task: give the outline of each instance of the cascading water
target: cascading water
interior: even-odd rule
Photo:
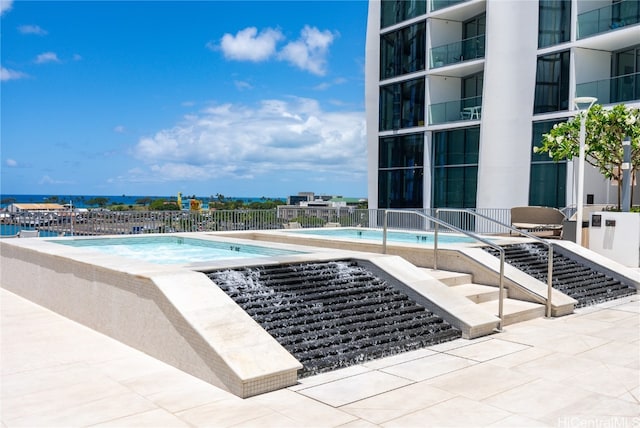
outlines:
[[[583,307],[630,295],[637,293],[636,289],[632,286],[558,253],[554,251],[553,264],[552,284],[553,288],[566,294],[578,301],[577,307]],[[543,282],[547,282],[548,254],[546,246],[536,243],[525,243],[503,246],[505,253],[505,261],[524,272]],[[485,247],[485,250],[498,257],[498,252],[492,248]]]
[[[300,377],[328,371],[374,359],[424,347],[461,337],[461,332],[409,298],[353,261],[332,262],[263,266],[213,272],[207,275],[304,365]]]

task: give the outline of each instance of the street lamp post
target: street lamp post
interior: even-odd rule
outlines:
[[[586,108],[582,110],[583,113],[580,121],[579,148],[578,171],[577,186],[576,209],[576,242],[578,245],[582,245],[582,230],[584,179],[585,148],[586,132],[586,121],[589,110],[598,99],[594,97],[576,97],[574,101],[576,109],[580,110],[580,105],[584,105],[589,104]]]

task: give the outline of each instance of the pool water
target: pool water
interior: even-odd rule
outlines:
[[[382,242],[383,236],[382,230],[355,228],[319,228],[315,229],[289,230],[287,232],[299,234],[314,235],[326,237],[356,240],[360,239],[367,240],[374,240]],[[427,232],[409,232],[387,231],[387,242],[393,242],[432,245],[434,244],[434,234]],[[469,237],[457,235],[453,235],[449,233],[440,233],[438,236],[438,244],[477,243],[475,239]]]
[[[158,264],[181,264],[217,260],[236,259],[260,257],[270,257],[284,255],[298,254],[302,252],[261,246],[170,236],[157,236],[155,237],[101,238],[57,240],[51,242],[75,247],[90,248],[106,254],[136,259]]]

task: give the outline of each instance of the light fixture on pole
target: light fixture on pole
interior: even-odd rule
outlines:
[[[578,171],[576,203],[576,242],[578,245],[582,245],[582,230],[584,179],[585,147],[586,133],[586,121],[589,110],[598,99],[594,97],[578,97],[574,99],[574,104],[576,109],[580,110],[580,105],[588,105],[585,109],[581,109],[583,113],[580,122],[579,148]]]

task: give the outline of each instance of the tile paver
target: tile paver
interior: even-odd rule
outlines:
[[[2,377],[0,387],[2,428],[23,426],[178,427],[186,426],[245,427],[344,427],[483,426],[506,427],[640,426],[640,300],[638,295],[583,310],[562,318],[532,320],[506,327],[505,332],[472,341],[459,340],[422,350],[304,379],[291,388],[243,400],[147,355],[8,292],[0,288],[1,319],[0,362]]]

